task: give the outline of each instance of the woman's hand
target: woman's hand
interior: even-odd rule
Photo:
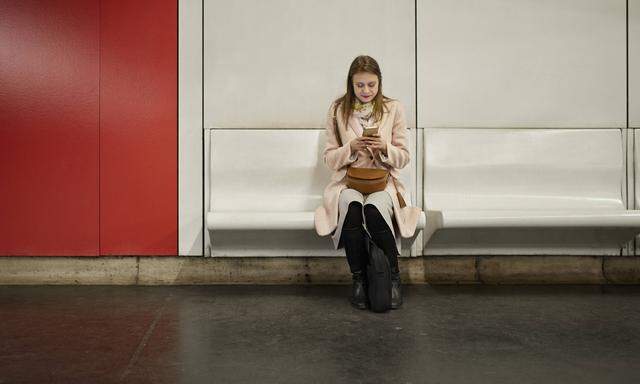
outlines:
[[[379,134],[375,134],[375,135],[368,137],[363,137],[365,141],[367,147],[372,149],[374,154],[377,154],[378,151],[382,152],[386,157],[387,155],[387,144],[385,140],[381,138]]]
[[[367,142],[368,137],[359,137],[350,141],[351,152],[354,153],[359,150],[365,150],[367,146]]]

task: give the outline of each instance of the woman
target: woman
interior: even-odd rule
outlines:
[[[368,259],[365,247],[366,231],[389,259],[392,275],[392,309],[397,309],[402,303],[401,283],[398,265],[398,257],[400,250],[400,237],[412,237],[421,211],[418,207],[400,206],[397,192],[401,193],[405,202],[410,203],[405,194],[405,188],[399,178],[399,170],[405,167],[410,160],[406,136],[408,132],[403,106],[399,101],[383,96],[381,71],[377,62],[369,56],[357,56],[352,63],[348,72],[346,93],[331,104],[326,117],[326,146],[323,153],[323,161],[333,172],[330,182],[324,191],[323,204],[315,210],[315,229],[320,236],[332,235],[335,250],[344,247],[353,280],[350,303],[360,309],[366,308],[367,301],[363,275]],[[385,190],[364,195],[356,190],[348,188],[346,184],[346,174],[348,166],[387,169],[391,173]],[[378,126],[378,134],[371,137],[363,136],[364,127]],[[334,115],[337,126],[337,131],[334,125]],[[339,132],[340,140],[335,136]]]

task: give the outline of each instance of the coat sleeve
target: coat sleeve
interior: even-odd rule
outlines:
[[[381,161],[396,169],[402,169],[410,162],[410,154],[407,148],[407,134],[408,130],[406,121],[404,108],[401,103],[397,103],[397,108],[393,123],[391,143],[387,143],[387,153],[386,157],[381,151],[379,154]]]
[[[332,104],[327,113],[325,126],[326,142],[325,148],[323,154],[323,161],[332,170],[336,171],[354,162],[357,158],[357,153],[351,153],[351,148],[349,143],[343,143],[343,146],[339,146],[333,119],[334,109],[334,104]]]

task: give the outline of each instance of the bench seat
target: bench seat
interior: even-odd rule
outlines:
[[[270,254],[289,255],[331,255],[335,254],[328,237],[322,238],[315,234],[314,221],[314,211],[322,202],[322,193],[330,179],[331,171],[323,164],[322,155],[325,145],[325,130],[313,129],[241,129],[210,129],[209,141],[210,163],[208,189],[209,199],[205,219],[211,255],[247,255],[257,251],[262,255]],[[423,229],[427,219],[423,215],[417,229]],[[408,166],[403,171],[405,177],[415,169]],[[402,247],[411,245],[415,237],[405,240]],[[228,231],[223,235],[217,236],[214,231]],[[411,180],[403,178],[405,185],[410,185]],[[270,249],[259,249],[261,242]],[[243,242],[234,243],[236,238]]]
[[[314,211],[298,212],[218,212],[208,212],[206,217],[207,227],[210,230],[310,230],[314,230]],[[417,225],[417,230],[424,228],[426,223],[425,213],[423,213]]]
[[[450,210],[445,212],[429,211],[435,215],[440,215],[442,228],[506,227],[523,227],[527,228],[542,227],[621,227],[640,228],[640,211],[636,210],[614,211],[542,211],[523,210],[517,211],[491,211],[487,210],[459,211]]]
[[[621,129],[426,129],[424,136],[425,156],[424,160],[425,178],[424,200],[430,224],[422,237],[435,254],[453,254],[474,248],[473,252],[525,254],[523,253],[545,253],[545,238],[551,234],[550,244],[562,253],[571,252],[559,242],[563,237],[574,242],[575,252],[608,252],[614,254],[640,231],[640,211],[626,209],[624,151]],[[458,231],[448,236],[435,236],[439,231]]]

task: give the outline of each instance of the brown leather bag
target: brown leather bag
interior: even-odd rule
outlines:
[[[385,190],[390,175],[388,170],[384,169],[355,167],[349,166],[347,170],[347,186],[364,194],[368,194]],[[335,133],[339,146],[343,146],[337,123],[337,105],[335,106],[333,120]],[[397,192],[397,197],[401,208],[406,206],[406,202],[398,190],[395,178],[391,177]]]
[[[349,167],[346,174],[348,187],[359,191],[364,194],[368,194],[385,190],[389,176],[389,170],[373,168],[367,168]]]

